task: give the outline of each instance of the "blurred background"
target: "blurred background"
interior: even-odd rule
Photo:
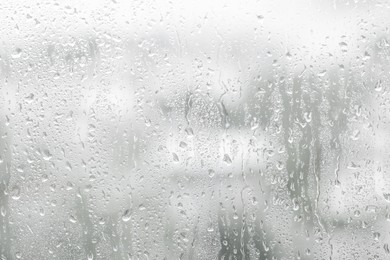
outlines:
[[[389,92],[390,46],[390,2],[386,0],[288,0],[198,1],[52,0],[5,0],[0,4],[0,259],[110,259],[226,259],[390,259],[390,96]]]

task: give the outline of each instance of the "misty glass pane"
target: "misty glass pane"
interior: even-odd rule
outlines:
[[[390,6],[388,0],[215,0],[132,1],[128,0],[3,0],[0,6],[0,260],[81,259],[96,260],[143,259],[190,260],[229,259],[390,259]]]

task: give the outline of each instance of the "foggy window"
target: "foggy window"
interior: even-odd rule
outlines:
[[[147,0],[143,1],[123,0],[3,0],[0,6],[0,260],[81,259],[95,260],[176,259],[206,260],[261,259],[390,259],[390,35],[390,2],[385,0],[215,0]]]

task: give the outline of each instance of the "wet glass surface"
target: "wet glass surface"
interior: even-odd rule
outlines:
[[[390,76],[389,1],[308,0],[242,1],[102,1],[20,1],[5,0],[0,4],[0,259],[227,259],[389,259],[390,199]]]

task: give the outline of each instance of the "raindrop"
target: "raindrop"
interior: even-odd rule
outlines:
[[[373,235],[375,241],[378,241],[380,237],[380,233],[378,232],[374,232]]]
[[[339,45],[341,49],[342,52],[347,52],[348,50],[348,44],[345,42],[340,42]]]
[[[390,202],[390,193],[383,193],[383,197],[384,197],[386,201]]]
[[[389,246],[386,242],[383,247],[384,249],[386,254],[390,254]]]
[[[12,54],[12,56],[11,54],[12,58],[16,59],[21,57],[22,53],[22,49],[20,48],[16,48]]]
[[[77,219],[72,215],[70,215],[69,220],[71,223],[76,223],[77,221]]]
[[[304,118],[307,123],[310,123],[312,119],[312,115],[311,112],[305,112],[304,114]]]
[[[94,256],[92,252],[89,252],[87,255],[87,259],[89,260],[93,260],[94,258]]]
[[[34,99],[34,94],[30,93],[29,95],[25,97],[25,101],[28,103],[32,103]]]
[[[51,159],[52,157],[52,155],[49,150],[45,149],[43,151],[43,159],[47,161]]]
[[[224,154],[223,160],[226,164],[230,165],[232,162],[232,161],[229,155],[228,154]]]
[[[173,161],[177,163],[178,161],[179,163],[179,158],[177,154],[176,153],[172,153]]]
[[[11,190],[10,194],[11,194],[12,199],[16,200],[20,199],[20,187],[18,185],[14,185]]]
[[[131,212],[128,208],[127,210],[125,210],[122,216],[122,221],[127,222],[131,219]]]
[[[375,91],[379,92],[383,89],[382,85],[382,81],[380,79],[375,85]]]
[[[16,259],[21,259],[23,255],[21,252],[16,252],[15,255]]]

